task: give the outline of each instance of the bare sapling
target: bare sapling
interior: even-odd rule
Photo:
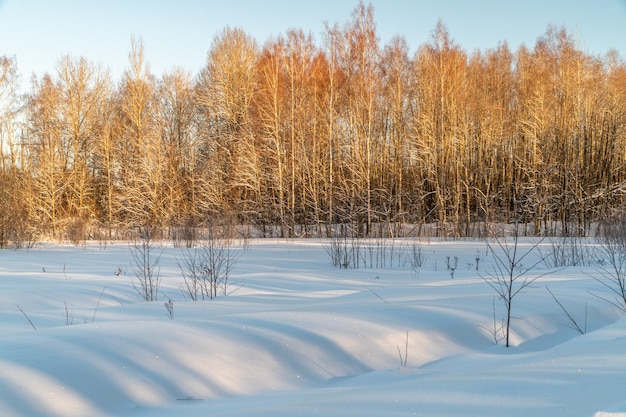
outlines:
[[[197,249],[183,249],[181,252],[181,256],[177,258],[177,264],[181,272],[183,281],[181,285],[181,290],[184,296],[188,297],[193,301],[197,301],[204,298],[206,292],[204,283],[206,268],[200,256],[200,250],[196,248]]]
[[[575,266],[590,266],[596,261],[596,254],[593,246],[587,245],[582,237],[576,236],[563,236],[550,238],[551,249],[550,256],[546,259],[548,266],[556,268],[560,267]]]
[[[214,225],[208,225],[206,238],[198,242],[198,247],[193,249],[185,249],[181,251],[181,255],[177,262],[183,278],[181,289],[184,294],[194,301],[216,298],[218,294],[227,296],[228,292],[230,274],[235,265],[240,254],[233,246],[233,240],[230,234],[231,230],[227,227],[221,227]]]
[[[152,240],[150,226],[145,226],[140,233],[140,238],[135,240],[130,246],[132,265],[134,272],[134,279],[132,279],[133,287],[144,301],[157,301],[159,286],[161,281],[160,268],[160,258],[163,250],[158,251]]]
[[[427,259],[424,253],[423,248],[418,242],[414,242],[407,248],[406,255],[406,262],[410,265],[413,279],[419,279],[421,273],[421,269]]]
[[[419,243],[413,242],[408,251],[408,261],[413,269],[417,269],[422,268],[427,258],[424,253],[423,248]]]
[[[354,230],[349,226],[341,227],[341,231],[328,238],[325,247],[326,252],[330,258],[333,265],[342,269],[357,269],[360,267],[363,248],[362,240]]]
[[[601,227],[601,235],[599,238],[599,252],[602,256],[602,263],[598,269],[598,276],[592,277],[598,282],[611,292],[611,298],[600,297],[626,313],[626,216],[622,215],[620,217],[604,221]]]
[[[510,334],[513,305],[513,300],[529,286],[538,279],[552,272],[549,271],[538,275],[533,273],[538,266],[543,263],[549,254],[542,254],[539,247],[543,239],[533,242],[526,248],[522,249],[516,227],[516,231],[511,240],[496,237],[493,243],[487,240],[486,242],[488,253],[493,257],[493,273],[482,275],[483,280],[492,287],[504,305],[506,314],[504,330],[505,334],[505,346],[510,347]]]

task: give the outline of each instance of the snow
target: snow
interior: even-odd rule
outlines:
[[[381,269],[337,269],[331,265],[322,240],[256,240],[242,253],[230,277],[229,294],[210,301],[187,301],[180,289],[183,280],[176,262],[183,248],[164,247],[160,262],[162,279],[158,302],[143,302],[132,285],[132,261],[129,246],[122,243],[76,247],[50,244],[23,251],[0,250],[0,416],[100,417],[245,416],[494,416],[554,416],[625,417],[626,323],[623,312],[604,300],[609,290],[594,279],[595,267],[553,270],[541,263],[533,273],[545,274],[513,300],[512,347],[493,343],[494,309],[498,323],[505,311],[482,276],[494,270],[483,241],[422,241],[425,262],[418,272],[402,261]],[[546,285],[587,331],[582,335],[568,326],[568,319],[547,291]],[[460,259],[453,280],[446,268],[446,257]],[[163,302],[173,300],[173,318],[169,317]],[[476,256],[481,257],[479,272],[475,267]]]

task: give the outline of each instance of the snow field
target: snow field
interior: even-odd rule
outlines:
[[[493,272],[484,242],[422,242],[425,264],[416,272],[408,264],[380,269],[338,269],[331,266],[322,242],[314,240],[257,240],[242,254],[231,275],[228,296],[209,301],[188,302],[180,290],[182,279],[176,261],[182,248],[164,247],[161,257],[159,302],[143,302],[132,286],[131,254],[127,244],[75,247],[49,245],[27,251],[0,251],[0,416],[80,416],[101,417],[124,416],[346,416],[574,416],[613,417],[626,415],[623,387],[626,375],[626,321],[619,310],[602,299],[607,290],[593,278],[596,268],[565,268],[540,278],[514,300],[511,349],[493,343],[494,290],[480,277]],[[587,331],[583,336],[568,326],[567,318],[546,290],[546,285]],[[453,280],[446,268],[446,258],[459,257]],[[495,299],[495,313],[498,323],[503,314],[501,302]],[[173,319],[169,318],[163,303],[173,299]],[[550,269],[541,263],[537,275]],[[475,270],[475,257],[480,256],[479,271]],[[113,274],[119,266],[123,274]]]

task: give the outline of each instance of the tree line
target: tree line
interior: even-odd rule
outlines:
[[[398,36],[382,46],[378,40],[373,8],[360,3],[345,24],[326,25],[320,42],[297,28],[260,45],[242,29],[226,27],[212,39],[205,66],[196,75],[177,67],[158,78],[148,70],[142,40],[132,39],[128,66],[120,80],[114,81],[106,69],[83,58],[61,57],[54,74],[33,77],[27,94],[18,93],[17,59],[0,56],[0,246],[37,239],[115,239],[148,224],[169,237],[224,220],[281,236],[324,236],[347,230],[359,236],[420,234],[426,232],[442,236],[471,236],[491,234],[493,225],[508,221],[525,225],[528,233],[590,234],[593,223],[616,213],[624,206],[626,191],[626,64],[614,50],[601,57],[584,52],[565,28],[548,27],[532,48],[522,46],[513,52],[506,43],[484,51],[465,52],[451,37],[443,23],[437,23],[429,40],[412,53],[405,38]]]

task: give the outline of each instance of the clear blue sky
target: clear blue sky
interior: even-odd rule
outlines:
[[[213,37],[226,26],[240,27],[249,33],[261,44],[291,28],[299,28],[312,33],[320,43],[325,21],[331,24],[346,22],[359,1],[350,0],[0,0],[0,55],[16,56],[21,75],[27,81],[33,72],[38,75],[54,71],[58,59],[66,54],[76,57],[81,56],[110,68],[114,77],[119,77],[127,66],[131,35],[144,40],[146,58],[152,72],[158,76],[178,65],[196,74],[203,65]],[[622,58],[626,60],[626,0],[372,0],[380,40],[383,45],[395,35],[404,35],[413,53],[420,45],[427,41],[439,18],[445,23],[453,39],[467,51],[496,47],[502,41],[507,41],[512,50],[523,44],[532,47],[539,36],[544,34],[548,25],[565,26],[579,40],[581,49],[595,55],[602,55],[612,48],[617,50]]]

